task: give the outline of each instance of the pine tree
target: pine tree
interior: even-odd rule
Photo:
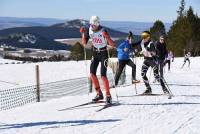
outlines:
[[[183,56],[184,49],[186,51],[191,51],[192,53],[192,55],[199,55],[200,53],[200,17],[199,19],[198,15],[195,15],[191,6],[189,8],[186,12],[185,9],[185,1],[183,0],[181,0],[181,4],[178,11],[177,10],[178,15],[177,19],[174,21],[168,33],[167,43],[168,45],[168,49],[174,50],[172,51],[175,52],[176,56]]]
[[[151,36],[154,41],[159,40],[159,37],[162,35],[166,35],[165,27],[162,21],[158,20],[154,23],[153,27],[150,28]]]
[[[171,28],[168,33],[167,43],[168,45],[168,49],[172,50],[176,55],[177,56],[183,56],[184,52],[183,54],[183,49],[189,50],[187,49],[189,49],[189,45],[191,41],[192,35],[192,29],[191,25],[188,20],[187,17],[184,17],[180,18],[175,21],[174,22]]]
[[[71,49],[71,53],[70,58],[77,61],[85,59],[84,58],[84,49],[82,45],[78,42],[76,42],[74,46],[73,44],[73,47]]]
[[[184,14],[185,6],[185,0],[181,0],[181,4],[178,11],[177,10],[178,15],[178,19],[180,17],[183,17],[185,13]]]

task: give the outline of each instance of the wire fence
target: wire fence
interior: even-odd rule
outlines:
[[[92,91],[92,85],[90,80],[86,77],[82,77],[82,78],[71,79],[67,80],[52,82],[50,83],[40,84],[40,101],[46,101],[52,99],[59,98],[65,96],[70,96],[87,94],[90,91]],[[18,88],[8,89],[2,90],[4,89],[0,89],[0,110],[5,110],[17,107],[22,106],[29,103],[34,103],[38,101],[37,98],[37,86],[35,85],[31,86],[29,86]],[[113,77],[112,74],[108,74],[107,76],[111,87],[114,85]],[[102,81],[100,79],[100,86],[103,87]],[[124,80],[125,79],[120,79],[123,80],[119,83],[123,84]]]
[[[27,103],[36,102],[36,87],[34,86],[26,86],[28,87],[17,88],[2,90],[0,90],[0,110],[4,110],[9,109],[20,106],[27,104]]]

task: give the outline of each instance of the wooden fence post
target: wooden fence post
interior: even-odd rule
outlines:
[[[39,65],[36,65],[35,69],[36,71],[36,88],[37,98],[37,102],[40,102],[40,82],[39,69]]]

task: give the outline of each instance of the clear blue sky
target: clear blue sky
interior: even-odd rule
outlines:
[[[0,16],[15,17],[31,17],[35,18],[36,17],[49,18],[70,19],[74,19],[78,18],[89,19],[91,15],[97,15],[103,20],[126,21],[150,22],[152,22],[158,19],[167,22],[171,22],[176,18],[177,14],[176,12],[180,4],[180,0],[0,0]],[[186,9],[191,5],[196,13],[200,16],[200,0],[186,0]]]

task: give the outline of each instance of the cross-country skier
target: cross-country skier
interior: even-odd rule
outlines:
[[[168,65],[168,71],[170,71],[171,60],[173,63],[174,59],[174,56],[172,52],[173,51],[169,51],[164,63],[164,67],[167,63]]]
[[[140,53],[144,55],[144,61],[142,67],[141,74],[146,87],[146,89],[144,93],[142,94],[150,94],[152,93],[152,89],[151,88],[147,77],[146,74],[149,68],[150,67],[154,68],[153,69],[155,79],[161,83],[162,89],[165,94],[169,94],[169,92],[166,87],[163,81],[163,78],[160,77],[158,71],[158,67],[157,58],[156,49],[154,44],[151,40],[150,34],[151,35],[149,31],[144,31],[141,35],[142,39],[143,40],[134,44],[135,45],[139,45],[141,49],[141,51]]]
[[[185,53],[184,60],[184,62],[181,68],[183,68],[186,62],[187,60],[188,62],[188,67],[190,67],[190,59],[189,59],[191,55],[191,53],[189,51],[186,55]]]
[[[167,50],[165,41],[164,36],[160,36],[159,41],[157,41],[156,46],[157,53],[158,57],[158,61],[159,67],[160,77],[164,78],[163,77],[163,70],[165,58],[167,55]]]
[[[127,65],[131,67],[132,67],[132,83],[135,84],[133,83],[137,83],[140,81],[136,80],[136,66],[130,58],[129,56],[132,51],[133,51],[133,47],[131,45],[133,42],[133,36],[132,32],[129,32],[127,39],[120,44],[117,49],[118,55],[118,60],[119,64],[118,68],[116,72],[115,79],[115,85],[118,85],[118,82],[121,74],[125,66]]]
[[[90,68],[90,77],[94,86],[96,90],[97,95],[96,96],[92,101],[96,102],[103,99],[104,98],[103,95],[102,91],[101,91],[98,79],[96,75],[96,72],[100,61],[101,67],[101,78],[103,82],[104,88],[106,92],[106,102],[107,104],[111,104],[112,102],[112,100],[110,92],[109,82],[107,78],[107,66],[108,56],[107,45],[110,45],[111,47],[115,47],[114,42],[113,42],[105,28],[103,28],[100,24],[100,20],[98,16],[92,16],[90,19],[90,24],[89,28],[83,27],[80,28],[80,32],[82,33],[82,43],[84,47],[85,47],[89,39],[89,36],[92,40],[92,47],[93,45],[92,52],[93,56],[92,57]]]

